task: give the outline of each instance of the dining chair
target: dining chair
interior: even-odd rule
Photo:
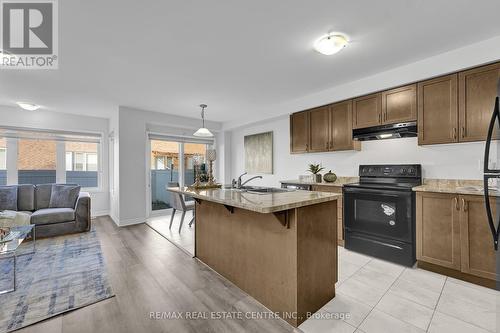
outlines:
[[[180,193],[170,192],[169,195],[169,204],[173,209],[170,222],[169,229],[171,229],[176,211],[182,211],[181,220],[179,226],[179,234],[181,230],[186,212],[189,211],[194,211],[195,207],[194,201],[185,201],[183,197]],[[167,187],[179,187],[179,184],[175,182],[169,182]],[[193,212],[193,217],[189,224],[191,226],[195,218]]]

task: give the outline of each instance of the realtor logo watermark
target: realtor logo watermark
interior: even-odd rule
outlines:
[[[56,0],[32,0],[28,2],[4,0],[0,0],[0,15],[1,21],[0,30],[0,69],[58,69],[58,25],[57,4]]]

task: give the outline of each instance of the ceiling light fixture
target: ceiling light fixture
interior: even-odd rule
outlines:
[[[348,45],[349,41],[344,35],[339,34],[329,33],[316,40],[314,44],[314,49],[318,52],[324,55],[332,55],[338,52]]]
[[[39,109],[40,107],[39,105],[31,103],[21,102],[16,102],[16,104],[20,107],[25,110],[31,111],[35,111]]]
[[[193,135],[199,137],[211,137],[215,136],[205,127],[205,108],[208,106],[205,104],[200,104],[200,106],[202,109],[201,113],[202,123],[202,127],[197,130]]]

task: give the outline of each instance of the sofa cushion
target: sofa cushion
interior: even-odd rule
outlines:
[[[80,186],[64,185],[53,184],[52,187],[49,208],[74,208],[78,197],[80,192]]]
[[[17,187],[18,186],[0,186],[0,211],[3,210],[8,210],[17,211],[18,192]]]
[[[52,184],[40,184],[35,186],[35,210],[49,208],[51,193],[52,188]]]
[[[47,208],[45,209],[41,209],[34,212],[31,216],[31,224],[39,225],[42,224],[48,224],[66,222],[75,220],[75,213],[74,209],[70,208]]]
[[[35,208],[35,189],[34,185],[30,185],[24,184],[26,185],[18,185],[18,196],[17,209],[20,211],[33,211]]]

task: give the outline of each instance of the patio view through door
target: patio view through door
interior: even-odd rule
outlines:
[[[151,211],[161,213],[162,210],[170,209],[169,201],[170,197],[169,192],[165,189],[169,182],[175,182],[180,184],[180,186],[191,185],[194,181],[197,174],[199,174],[201,181],[206,181],[207,175],[206,155],[207,143],[196,143],[150,139],[151,153],[151,168],[150,172],[151,190]],[[193,200],[190,198],[184,198],[187,200]],[[195,171],[195,165],[198,166]]]

